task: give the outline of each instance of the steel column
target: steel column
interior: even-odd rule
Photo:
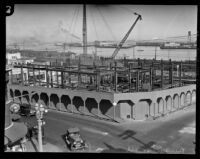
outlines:
[[[131,64],[129,64],[129,92],[131,92]]]
[[[171,62],[171,87],[173,87],[173,66],[174,66],[173,62]]]
[[[57,87],[59,87],[59,83],[58,76],[58,71],[56,71],[56,77],[57,83]]]
[[[23,64],[21,64],[21,85],[23,86],[24,85],[23,76]]]
[[[161,88],[163,88],[164,82],[163,76],[164,66],[162,59],[161,62]]]
[[[150,84],[150,89],[152,92],[153,88],[153,81],[152,76],[153,72],[151,71],[153,71],[151,67],[149,72]]]
[[[28,76],[27,82],[29,86],[30,81],[29,83],[29,68],[27,66],[27,78]]]
[[[63,89],[64,87],[64,78],[63,80],[64,76],[64,72],[62,70],[61,73],[61,85]]]
[[[39,69],[39,87],[41,85],[40,72],[40,65],[38,69]]]
[[[137,71],[136,76],[136,91],[139,92],[139,71]]]
[[[49,89],[49,78],[48,71],[48,67],[46,65],[46,84]]]
[[[115,92],[117,92],[117,86],[118,81],[117,77],[118,79],[117,74],[117,62],[115,62],[114,75],[115,77],[114,78]]]
[[[34,87],[36,83],[35,78],[35,71],[34,66],[32,66],[33,68],[33,81]]]
[[[179,71],[179,86],[182,86],[182,61],[180,62]]]

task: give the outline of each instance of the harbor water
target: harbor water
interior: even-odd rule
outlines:
[[[117,58],[125,58],[123,57],[130,58],[151,59],[155,58],[155,54],[157,60],[163,59],[164,60],[172,59],[174,61],[196,60],[196,53],[197,53],[196,49],[160,49],[160,47],[150,46],[136,46],[136,47],[125,49],[121,49],[116,57]],[[113,48],[96,48],[96,52],[98,56],[102,56],[109,57],[111,56],[115,49]],[[82,54],[83,51],[81,47],[73,47],[75,48],[70,48],[70,51],[72,51],[78,54]],[[95,47],[88,47],[88,54],[94,54],[95,52]]]
[[[151,59],[155,58],[155,54],[157,60],[163,59],[164,60],[168,60],[170,59],[174,61],[179,61],[192,60],[196,60],[197,49],[160,49],[160,47],[152,46],[134,46],[136,47],[128,48],[121,48],[116,57],[117,58],[123,58],[125,57],[131,59],[129,58]],[[87,49],[87,53],[93,55],[96,51],[97,56],[99,56],[110,57],[113,53],[115,49],[116,48],[102,48],[88,47]],[[70,51],[74,52],[77,55],[79,55],[83,53],[83,48],[81,47],[69,47],[71,48],[66,48],[65,52]],[[55,50],[59,52],[63,52],[63,48],[61,47],[54,47],[56,46],[52,47],[54,48],[48,47],[49,52],[51,50]],[[37,50],[44,50],[46,49],[38,48],[32,48],[30,49]]]

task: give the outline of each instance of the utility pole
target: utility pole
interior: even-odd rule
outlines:
[[[36,112],[36,116],[38,123],[38,138],[39,148],[39,152],[43,152],[42,139],[42,126],[46,123],[43,121],[43,117],[44,113],[47,113],[48,112],[47,108],[46,110],[42,104],[38,105],[40,104],[36,103],[35,108]]]

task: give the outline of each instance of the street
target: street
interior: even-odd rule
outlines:
[[[127,122],[129,123],[121,124],[105,121],[101,121],[88,117],[63,112],[59,112],[50,110],[45,116],[45,121],[46,123],[44,127],[45,140],[50,143],[58,146],[65,152],[69,152],[69,151],[63,138],[65,134],[67,129],[71,127],[77,127],[80,129],[80,133],[82,137],[86,142],[89,146],[89,152],[94,152],[97,148],[106,149],[110,152],[127,152],[127,150],[135,152],[142,152],[159,153],[160,148],[167,153],[194,153],[194,146],[192,142],[195,140],[195,131],[190,132],[186,132],[188,128],[193,128],[195,130],[195,108],[191,108],[187,110],[181,110],[172,114],[167,117],[153,121]],[[23,120],[27,120],[29,124],[35,125],[37,123],[35,117],[29,117],[27,118],[23,117]]]

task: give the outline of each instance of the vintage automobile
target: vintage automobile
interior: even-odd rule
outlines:
[[[80,135],[80,131],[79,128],[75,127],[74,128],[70,128],[68,129],[65,137],[66,141],[67,144],[71,151],[73,151],[84,150],[87,146],[85,142],[81,137]]]
[[[33,109],[32,109],[30,104],[26,104],[24,103],[20,105],[20,112],[19,110],[20,115],[25,116],[32,116],[36,115],[36,111]]]

